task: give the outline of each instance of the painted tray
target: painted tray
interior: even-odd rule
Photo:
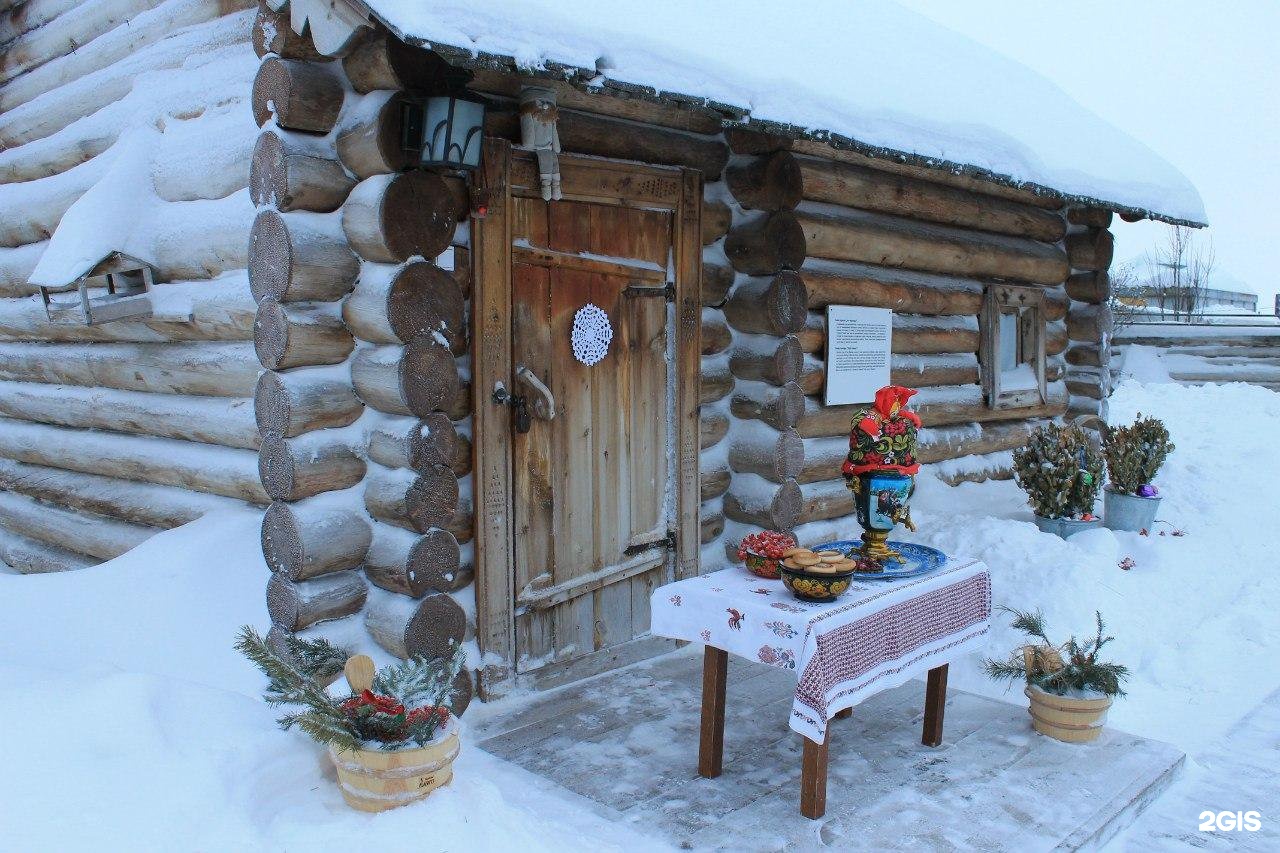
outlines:
[[[936,549],[918,544],[895,541],[888,541],[888,546],[900,552],[906,562],[901,564],[891,560],[886,562],[883,573],[855,573],[853,579],[860,581],[891,581],[921,576],[942,567],[948,559],[944,553]],[[813,546],[813,551],[834,550],[847,554],[860,548],[861,540],[838,540]]]

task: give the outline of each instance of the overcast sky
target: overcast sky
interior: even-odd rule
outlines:
[[[1280,274],[1280,0],[1122,0],[1075,0],[1069,4],[1020,0],[898,0],[903,4],[1048,76],[1078,102],[1149,146],[1190,178],[1204,198],[1219,271],[1248,283],[1271,309]],[[1142,254],[1163,238],[1164,226],[1148,222],[1129,224],[1116,219],[1117,263]]]

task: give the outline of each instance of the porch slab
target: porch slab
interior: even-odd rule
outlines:
[[[835,848],[890,850],[1072,850],[1099,846],[1130,823],[1180,771],[1185,756],[1166,744],[1108,729],[1094,745],[1070,746],[1033,733],[1025,707],[949,690],[943,744],[936,749],[920,745],[924,684],[916,681],[875,696],[855,708],[852,718],[832,722],[826,817],[813,822],[798,814],[801,739],[786,724],[795,682],[791,674],[730,656],[723,775],[713,781],[696,775],[702,658],[701,647],[686,649],[526,700],[479,708],[469,719],[483,749],[594,801],[607,813],[673,845],[687,849],[800,850]]]

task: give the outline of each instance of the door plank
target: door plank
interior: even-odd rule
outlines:
[[[676,431],[678,470],[676,478],[677,548],[675,573],[677,580],[699,574],[700,555],[699,388],[701,337],[700,279],[702,251],[700,237],[701,224],[702,176],[696,170],[682,170],[682,193],[674,253],[676,274],[677,338],[679,342],[675,372],[678,387],[676,399]]]

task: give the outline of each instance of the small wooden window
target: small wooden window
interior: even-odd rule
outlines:
[[[997,409],[1018,408],[1043,404],[1047,396],[1045,372],[1045,350],[1046,324],[1043,292],[1040,288],[993,285],[986,290],[981,321],[980,358],[982,382],[988,406]]]

